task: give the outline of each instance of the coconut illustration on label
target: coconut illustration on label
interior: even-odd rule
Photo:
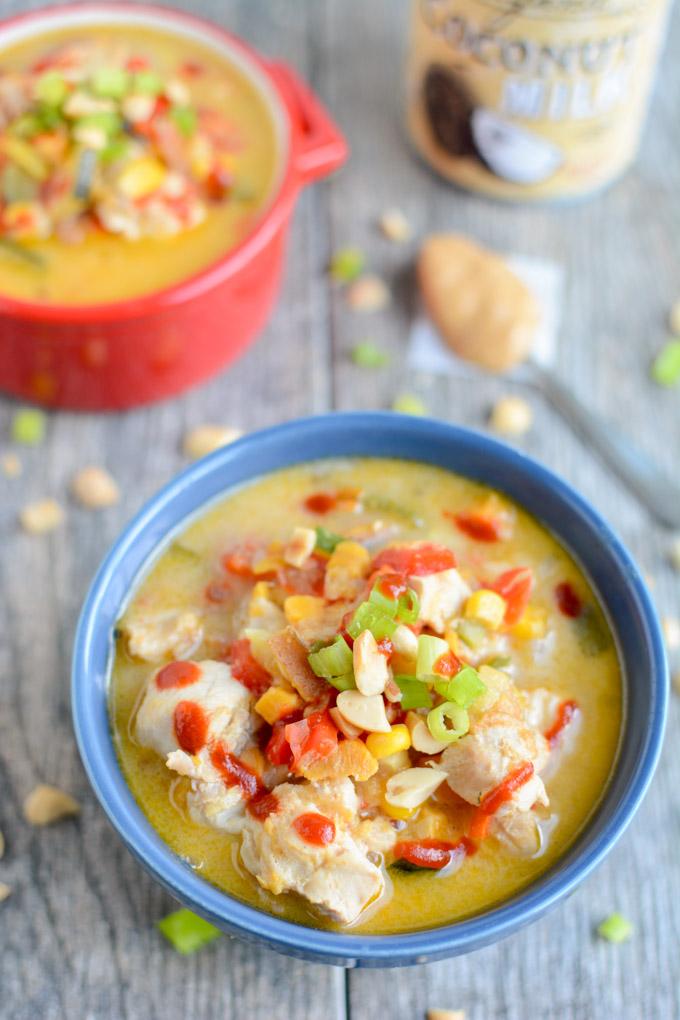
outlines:
[[[471,114],[471,129],[476,149],[491,171],[505,180],[524,185],[536,184],[551,177],[564,162],[563,154],[556,145],[532,132],[508,121],[493,111],[485,108],[478,108]]]

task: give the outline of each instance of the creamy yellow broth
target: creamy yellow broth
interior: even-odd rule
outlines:
[[[215,574],[220,554],[240,541],[254,536],[284,540],[295,525],[317,526],[319,518],[303,510],[303,499],[315,490],[357,486],[376,507],[360,514],[333,511],[322,518],[323,527],[340,533],[364,519],[381,519],[400,529],[394,540],[428,539],[454,548],[461,567],[472,566],[492,576],[511,566],[531,565],[537,580],[531,603],[548,609],[552,637],[539,656],[535,641],[516,642],[511,654],[517,667],[514,678],[519,687],[544,686],[579,703],[583,719],[555,773],[545,780],[552,810],[542,854],[523,860],[490,838],[452,875],[389,869],[394,895],[376,912],[370,912],[353,930],[369,933],[393,933],[436,926],[477,914],[517,893],[553,865],[586,824],[604,791],[615,758],[622,719],[622,675],[613,641],[597,655],[583,654],[574,623],[557,611],[553,592],[557,583],[570,580],[585,598],[595,596],[574,560],[535,519],[519,507],[512,539],[487,545],[465,538],[441,513],[467,506],[489,491],[482,486],[435,467],[392,460],[361,459],[318,463],[277,472],[236,492],[199,518],[167,549],[133,595],[125,616],[142,607],[155,610],[195,607],[207,612],[205,642],[193,658],[208,657],[242,627],[242,620],[229,620],[220,606],[206,607],[203,591]],[[275,897],[263,891],[238,863],[238,839],[191,823],[183,809],[186,780],[174,779],[157,755],[136,745],[131,735],[134,707],[153,666],[131,660],[120,641],[116,652],[110,690],[113,730],[121,767],[134,796],[161,837],[204,878],[246,902],[303,924],[333,928],[292,895]]]
[[[178,65],[193,60],[203,67],[203,73],[188,83],[193,103],[227,113],[244,144],[234,155],[235,197],[211,206],[205,221],[172,237],[149,238],[133,241],[99,232],[90,234],[81,242],[66,244],[55,238],[30,242],[27,247],[44,262],[44,266],[34,266],[0,247],[0,294],[24,300],[77,305],[115,301],[152,293],[189,277],[214,263],[250,233],[271,192],[276,172],[278,155],[275,128],[263,97],[240,70],[206,46],[189,37],[181,37],[154,27],[112,25],[82,28],[42,35],[3,51],[0,55],[0,71],[23,70],[53,46],[85,39],[105,48],[111,55],[112,64],[121,52],[148,58],[150,65],[163,77],[176,76]]]

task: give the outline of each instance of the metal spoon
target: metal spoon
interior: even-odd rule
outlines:
[[[602,459],[649,510],[659,522],[670,528],[680,528],[680,487],[670,480],[648,457],[637,450],[627,438],[617,433],[613,426],[585,406],[555,374],[532,359],[525,363],[520,370],[526,381],[536,385],[550,402]]]

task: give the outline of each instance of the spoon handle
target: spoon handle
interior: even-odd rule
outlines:
[[[649,510],[659,522],[669,527],[680,528],[680,487],[667,478],[651,460],[636,449],[627,438],[617,433],[615,427],[590,410],[550,371],[535,363],[531,363],[528,367],[535,382],[551,403]]]

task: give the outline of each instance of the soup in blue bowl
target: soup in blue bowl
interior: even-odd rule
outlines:
[[[97,796],[123,840],[148,870],[179,900],[226,931],[303,958],[350,966],[388,966],[439,959],[489,944],[541,915],[589,874],[622,833],[642,798],[658,757],[666,708],[667,672],[658,623],[640,575],[618,540],[586,501],[543,467],[488,437],[439,422],[373,413],[339,414],[293,422],[247,437],[190,467],[158,494],[129,525],[100,568],[83,608],[74,654],[73,709],[80,752]]]

